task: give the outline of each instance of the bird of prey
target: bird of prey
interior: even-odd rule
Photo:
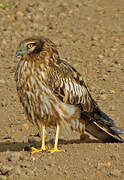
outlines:
[[[40,131],[42,130],[42,144],[40,149],[32,148],[33,153],[42,151],[46,150],[45,141],[45,127],[56,126],[56,131],[54,148],[49,150],[51,152],[63,151],[58,148],[58,144],[59,132],[61,125],[68,125],[69,128],[76,130],[82,134],[86,131],[94,136],[99,139],[105,142],[123,142],[123,140],[119,134],[124,134],[124,130],[116,126],[113,120],[106,115],[99,107],[95,101],[92,97],[82,77],[78,71],[72,66],[67,62],[61,59],[55,44],[47,38],[43,37],[32,37],[22,41],[19,45],[17,50],[16,55],[20,57],[19,63],[18,63],[15,75],[18,96],[23,106],[28,119],[32,123],[37,126]]]

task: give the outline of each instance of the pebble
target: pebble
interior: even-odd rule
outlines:
[[[8,45],[7,41],[4,39],[2,42],[3,45],[6,46]]]
[[[4,107],[8,105],[8,103],[4,98],[1,103],[1,106]]]
[[[111,166],[111,162],[102,162],[104,163],[100,162],[102,163],[98,163],[96,167],[98,169],[100,169],[104,167],[108,167],[107,168]]]
[[[22,11],[19,11],[15,14],[18,16],[23,17],[23,15],[24,15]]]
[[[113,56],[113,52],[108,52],[108,57],[112,57]]]
[[[104,74],[103,76],[103,80],[106,81],[108,77],[108,76]]]
[[[97,41],[98,40],[98,36],[94,36],[96,35],[90,37],[90,41],[94,41],[92,40]]]
[[[98,58],[100,58],[100,59],[104,58],[104,56],[100,54],[99,53]]]
[[[101,94],[100,97],[101,100],[106,100],[107,99],[107,95],[105,94]]]
[[[110,90],[110,94],[115,94],[115,90]]]
[[[100,93],[102,96],[105,92],[105,90],[103,88],[101,91],[100,89]]]

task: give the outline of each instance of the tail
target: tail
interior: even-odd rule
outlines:
[[[116,126],[113,120],[110,118],[103,112],[97,107],[95,110],[94,114],[93,119],[89,120],[91,121],[86,120],[86,125],[85,130],[92,135],[101,140],[105,142],[124,142],[124,140],[118,135],[120,134],[124,134],[124,130],[123,130],[120,128],[116,127]]]

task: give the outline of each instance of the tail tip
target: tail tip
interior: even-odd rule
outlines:
[[[124,134],[124,130],[120,128],[116,127],[111,127],[111,130],[115,132],[117,134]]]

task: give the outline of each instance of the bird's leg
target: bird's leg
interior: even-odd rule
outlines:
[[[48,151],[52,153],[55,152],[61,152],[65,150],[59,150],[58,147],[58,141],[60,128],[60,126],[57,122],[57,127],[56,132],[55,141],[54,148]]]
[[[36,153],[37,152],[45,151],[46,150],[45,143],[45,125],[43,123],[42,128],[42,145],[40,149],[39,149],[32,147],[32,154]]]

